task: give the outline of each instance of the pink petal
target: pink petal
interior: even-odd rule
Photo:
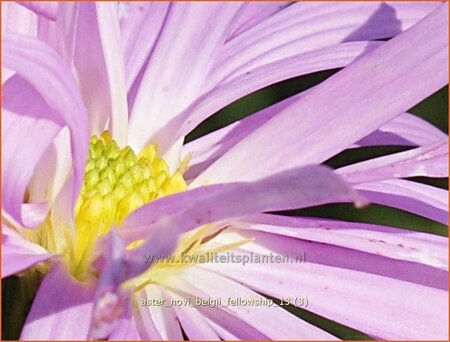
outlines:
[[[120,38],[120,31],[117,4],[111,2],[103,3],[86,2],[82,3],[68,3],[60,4],[61,9],[58,21],[61,25],[60,29],[65,35],[64,43],[70,63],[74,63],[83,98],[89,112],[90,125],[92,134],[98,134],[104,131],[108,122],[114,139],[121,145],[126,144],[128,117],[122,44]]]
[[[213,81],[222,80],[232,74],[239,75],[262,65],[296,54],[314,50],[343,42],[350,41],[372,40],[394,36],[413,25],[440,5],[429,3],[391,3],[387,4],[376,2],[334,3],[317,3],[299,2],[270,17],[225,45],[214,66],[213,73],[209,76]]]
[[[82,180],[88,147],[89,133],[87,125],[87,114],[81,99],[77,86],[66,65],[58,55],[44,43],[33,38],[11,34],[3,34],[2,49],[3,65],[15,71],[28,82],[45,101],[52,110],[59,115],[60,119],[70,129],[73,175],[74,173],[72,200],[73,208],[75,203]],[[41,117],[50,114],[40,113]],[[37,140],[34,135],[33,141]]]
[[[2,225],[2,277],[6,277],[20,272],[38,263],[49,259],[53,257],[53,255],[48,253],[46,250],[38,245],[29,242],[24,239],[18,234],[6,226]]]
[[[444,224],[448,224],[448,191],[424,184],[416,182],[400,179],[392,179],[375,182],[358,184],[354,187],[362,192],[371,202],[389,206],[412,212],[418,215],[424,216]]]
[[[214,330],[208,323],[200,312],[194,307],[187,305],[175,305],[174,308],[178,319],[183,330],[187,336],[191,340],[220,340],[220,338]],[[184,298],[177,294],[176,293],[167,291],[170,300],[182,301]]]
[[[135,341],[140,339],[139,333],[136,326],[136,322],[134,317],[131,312],[128,311],[124,317],[118,322],[108,340],[116,340],[121,341],[128,340]]]
[[[357,183],[372,182],[386,179],[397,178],[402,178],[418,176],[435,177],[448,177],[448,145],[447,138],[438,142],[403,152],[392,154],[350,165],[340,168],[336,172],[344,177],[349,183]]]
[[[238,298],[248,300],[262,300],[265,298],[246,287],[230,279],[205,270],[199,267],[192,267],[178,276],[208,296],[205,298],[221,299],[222,305],[227,306],[221,308],[226,312],[248,324],[261,333],[270,340],[315,339],[324,339],[331,340],[335,339],[333,336],[310,324],[296,317],[277,305],[270,307],[266,305],[233,306],[227,305],[229,298],[233,299]],[[239,333],[237,330],[233,333]]]
[[[67,272],[62,265],[58,265],[48,272],[39,288],[21,334],[21,339],[30,340],[86,340],[91,318],[93,295],[93,287],[88,284],[83,284],[72,278]]]
[[[231,26],[230,33],[228,36],[227,40],[230,40],[269,17],[277,13],[282,10],[286,7],[292,3],[285,1],[278,1],[276,2],[245,2],[242,6],[237,14],[235,19]]]
[[[284,169],[300,165],[321,163],[377,129],[445,85],[448,80],[447,45],[447,5],[442,6],[412,28],[387,42],[374,51],[363,56],[349,66],[318,85],[295,103],[237,144],[206,170],[195,183],[200,185],[207,179],[211,182],[222,182],[232,179],[251,180]],[[424,41],[428,42],[427,49],[420,49]],[[421,86],[410,86],[420,81]],[[392,94],[397,94],[396,99],[392,100]]]
[[[34,227],[42,221],[48,212],[48,205],[44,203],[28,203],[25,207],[23,202],[27,186],[31,179],[38,164],[48,147],[61,129],[63,125],[59,114],[47,105],[45,101],[28,82],[19,76],[15,75],[6,82],[3,87],[2,118],[3,122],[2,133],[2,143],[3,147],[2,161],[3,165],[2,172],[2,208],[5,215],[17,225],[24,227]]]
[[[137,76],[153,49],[163,26],[170,4],[168,3],[161,3],[131,2],[127,4],[127,14],[121,21],[121,35],[123,46],[125,64],[126,82],[126,89],[130,89]]]
[[[263,263],[248,263],[244,266],[237,263],[206,264],[201,266],[233,279],[259,292],[280,298],[292,298],[303,297],[308,299],[307,311],[308,310],[381,339],[447,339],[448,331],[448,303],[446,290],[441,290],[397,279],[376,274],[381,271],[388,272],[386,265],[380,265],[376,262],[367,263],[365,259],[359,259],[364,255],[354,252],[346,254],[345,249],[282,237],[277,237],[271,234],[253,232],[248,235],[256,238],[255,243],[246,244],[242,249],[246,253],[252,251],[259,254],[275,254],[295,256],[302,252],[306,253],[307,263],[279,263],[275,264]],[[436,270],[435,277],[441,275],[444,280],[448,276],[441,270]],[[227,234],[220,234],[219,237],[225,238]],[[433,279],[427,279],[432,283]]]
[[[38,1],[40,2],[32,1],[19,1],[21,2],[16,2],[19,4],[34,12],[38,15],[41,15],[50,20],[56,20],[56,18],[58,7],[58,2],[56,1]]]
[[[407,113],[403,113],[379,128],[378,130],[357,142],[356,145],[361,146],[386,145],[395,145],[418,146],[427,145],[446,138],[446,134],[441,131],[437,128],[426,121],[414,115]]]
[[[159,337],[155,337],[160,340],[183,340],[183,338],[179,322],[175,310],[173,306],[141,306],[139,298],[138,300],[139,312],[148,311],[148,312],[142,315],[142,322],[140,328],[146,330],[147,326],[151,329],[142,335],[145,336],[154,336],[154,329],[157,330]],[[170,303],[170,300],[164,288],[155,284],[150,284],[143,290],[144,294],[140,298],[159,299]],[[151,316],[152,322],[147,325],[148,320]]]
[[[159,132],[156,134],[155,138],[163,150],[169,146],[180,137],[185,135],[213,113],[236,100],[257,90],[280,81],[294,77],[318,71],[346,66],[352,62],[361,54],[373,50],[381,44],[380,42],[355,42],[336,45],[331,45],[319,50],[300,54],[265,65],[226,81],[200,97]]]
[[[448,269],[448,241],[444,237],[390,227],[370,224],[338,221],[332,220],[323,220],[316,218],[288,217],[264,214],[250,216],[240,219],[234,224],[240,228],[260,231],[328,244],[351,249],[395,259],[414,262],[438,268]]]
[[[2,10],[2,33],[9,32],[13,32],[26,35],[33,36],[37,35],[37,16],[32,12],[26,9],[19,4],[14,2],[1,2]]]
[[[228,25],[241,4],[235,3],[180,3],[172,4],[164,24],[164,28],[159,37],[139,88],[130,118],[130,145],[138,151],[147,143],[151,133],[162,127],[177,114],[188,106],[205,88],[205,78],[211,64],[217,47],[225,41]],[[143,127],[151,128],[150,132],[141,128]]]

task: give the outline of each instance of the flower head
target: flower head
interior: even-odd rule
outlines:
[[[287,217],[273,212],[332,203],[352,203],[359,209],[372,202],[416,213],[442,223],[447,223],[447,191],[407,179],[414,176],[447,177],[448,144],[446,134],[405,111],[446,85],[448,74],[447,4],[434,3],[226,3],[99,3],[89,2],[57,3],[4,3],[2,100],[3,142],[2,196],[3,276],[36,271],[42,279],[21,334],[22,339],[294,339],[336,339],[334,335],[311,320],[303,320],[285,310],[283,306],[300,307],[376,338],[446,338],[447,322],[447,240],[439,236],[392,227],[309,217]],[[263,87],[297,76],[333,68],[343,68],[323,83],[191,142],[184,143],[186,135],[221,108]],[[412,147],[404,151],[333,169],[320,164],[342,151],[361,146],[386,144]],[[308,257],[297,263],[301,250]]]

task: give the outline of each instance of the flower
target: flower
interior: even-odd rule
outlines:
[[[438,3],[292,3],[135,3],[26,3],[26,10],[9,3],[3,34],[3,90],[2,249],[4,277],[31,268],[44,275],[21,334],[22,339],[183,339],[184,335],[192,339],[335,339],[332,334],[287,312],[279,305],[269,305],[268,295],[301,307],[307,301],[307,310],[381,339],[445,339],[447,335],[447,240],[438,236],[390,227],[304,217],[288,217],[267,213],[337,202],[352,202],[361,207],[367,200],[413,212],[446,224],[447,216],[447,191],[405,179],[412,176],[447,177],[447,135],[405,111],[447,84],[447,5]],[[339,67],[345,67],[320,85],[183,146],[184,136],[220,108],[262,87],[299,75]],[[385,144],[386,132],[395,144],[414,147],[409,150],[330,170],[320,164],[340,152],[355,145]],[[210,258],[231,256],[296,256],[302,250],[307,256],[307,263],[214,263]],[[198,302],[202,305],[157,306],[153,302]],[[230,305],[214,307],[220,299]],[[210,262],[195,261],[194,255]]]

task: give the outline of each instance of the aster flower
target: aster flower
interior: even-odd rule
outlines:
[[[261,304],[271,296],[301,307],[307,300],[306,310],[363,332],[378,339],[447,339],[447,276],[447,240],[443,237],[385,226],[306,217],[287,217],[267,212],[349,201],[360,207],[369,201],[415,213],[447,224],[447,191],[406,179],[413,176],[448,177],[448,136],[406,111],[447,84],[448,69],[447,5],[438,3],[134,3],[25,3],[3,3],[2,163],[2,277],[35,271],[43,278],[22,331],[21,339],[287,339],[337,339],[332,334],[289,313],[278,305],[233,305],[212,307],[211,300],[226,302],[233,298]],[[321,84],[185,145],[184,137],[210,115],[234,101],[261,88],[289,78],[332,68],[344,68]],[[349,148],[388,143],[413,147],[408,150],[331,170],[320,163]],[[181,255],[209,258],[212,254],[296,256],[303,250],[309,260],[303,264],[185,262]],[[153,301],[160,303],[174,301],[205,304],[168,306],[146,305]],[[169,257],[156,263],[157,256]]]

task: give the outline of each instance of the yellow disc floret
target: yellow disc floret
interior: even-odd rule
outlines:
[[[120,148],[106,131],[100,137],[94,136],[90,139],[89,153],[82,187],[75,207],[75,225],[76,229],[75,240],[69,258],[69,268],[72,274],[79,278],[84,278],[88,270],[88,260],[97,237],[108,232],[113,225],[119,227],[125,217],[140,206],[160,197],[185,190],[186,184],[181,173],[177,171],[171,174],[165,161],[158,156],[156,149],[153,145],[148,145],[137,157],[130,147]]]

